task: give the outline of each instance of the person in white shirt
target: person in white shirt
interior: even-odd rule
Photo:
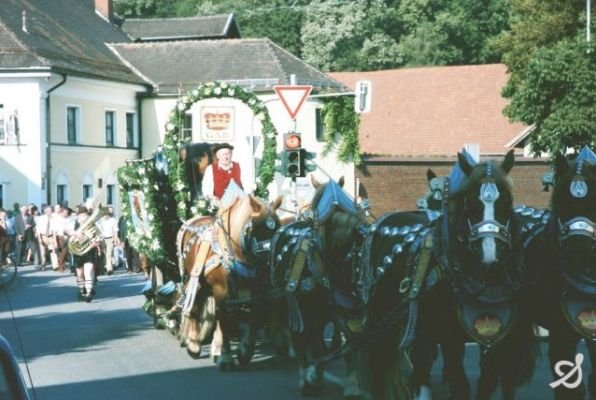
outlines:
[[[57,239],[52,229],[52,207],[48,205],[42,210],[43,214],[38,219],[36,227],[36,231],[40,250],[40,260],[41,264],[40,268],[43,272],[46,266],[47,258],[47,254],[50,253],[51,264],[53,269],[56,270],[59,268],[58,263],[58,259],[56,254],[57,244]]]
[[[113,275],[113,261],[114,245],[118,245],[119,241],[118,236],[118,223],[113,214],[113,207],[108,206],[107,210],[104,211],[102,217],[96,222],[101,234],[103,246],[102,251],[104,259],[104,270],[107,275]]]
[[[57,267],[53,265],[53,270],[62,272],[65,271],[65,263],[68,252],[67,246],[67,242],[64,230],[66,220],[65,219],[65,214],[66,210],[59,205],[55,205],[51,220],[51,229],[56,238]]]

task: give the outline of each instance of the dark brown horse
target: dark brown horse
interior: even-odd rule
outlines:
[[[593,398],[596,394],[596,376],[594,372],[596,329],[595,319],[596,313],[596,155],[586,146],[575,159],[569,160],[559,154],[555,160],[554,188],[552,192],[550,213],[525,207],[521,212],[529,220],[526,226],[532,237],[527,246],[526,257],[531,284],[524,298],[529,304],[534,321],[548,330],[549,357],[553,371],[553,383],[563,378],[555,372],[556,363],[566,361],[575,364],[579,339],[584,339],[590,353],[592,369],[589,379],[590,396],[586,397],[584,385],[578,380],[575,388],[571,384],[581,376],[575,373],[564,385],[561,381],[553,388],[557,400]],[[583,372],[588,371],[585,362],[581,367]]]
[[[252,241],[260,242],[270,238],[279,227],[279,220],[275,211],[281,202],[279,198],[271,207],[251,195],[235,198],[232,204],[219,210],[216,217],[196,217],[186,222],[179,231],[177,242],[178,244],[180,273],[185,283],[183,295],[178,304],[182,312],[180,335],[187,345],[187,350],[191,356],[200,356],[201,344],[209,334],[216,320],[219,328],[212,343],[212,354],[218,355],[220,351],[217,347],[221,345],[221,356],[217,359],[218,367],[225,370],[230,369],[234,362],[231,354],[230,335],[235,327],[225,306],[230,298],[239,296],[244,289],[244,295],[249,295],[250,288],[230,285],[232,276],[237,273],[258,277],[263,281],[267,280],[268,272],[266,262],[262,265],[252,265],[248,247]],[[245,359],[253,356],[244,354]]]
[[[513,399],[515,387],[529,380],[533,369],[533,330],[525,309],[519,300],[525,281],[525,267],[523,263],[523,238],[518,217],[512,209],[511,182],[507,175],[513,164],[513,155],[510,151],[501,167],[489,162],[480,168],[460,154],[458,165],[450,177],[442,178],[446,183],[443,213],[435,224],[433,241],[435,246],[434,255],[438,262],[436,270],[443,278],[435,287],[423,291],[420,301],[420,318],[417,339],[413,342],[412,357],[414,364],[413,385],[417,388],[428,384],[429,372],[436,353],[434,343],[440,343],[444,359],[443,378],[449,385],[450,394],[453,398],[470,399],[469,385],[463,366],[465,342],[471,339],[478,342],[482,349],[482,374],[478,384],[477,399],[488,399],[500,379],[505,399]],[[492,208],[492,218],[486,218],[488,207]],[[458,173],[463,180],[461,185],[456,183]],[[485,239],[492,239],[495,244],[485,243]]]

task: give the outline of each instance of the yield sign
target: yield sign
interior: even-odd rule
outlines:
[[[300,109],[312,90],[313,86],[311,85],[277,85],[273,87],[276,93],[289,114],[291,119],[295,120]]]

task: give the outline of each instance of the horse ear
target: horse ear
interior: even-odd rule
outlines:
[[[315,189],[319,189],[321,187],[321,183],[315,178],[314,174],[310,174],[312,184]]]
[[[565,156],[561,153],[557,153],[555,159],[555,172],[557,175],[561,175],[565,174],[569,167],[569,166],[568,162]]]
[[[343,176],[341,176],[338,181],[338,185],[343,188],[343,187],[345,183],[345,177]]]
[[[273,202],[271,205],[271,208],[275,211],[280,207],[283,201],[283,196],[278,196]]]
[[[473,166],[469,164],[469,163],[467,159],[463,154],[458,152],[457,157],[458,155],[458,162],[460,167],[464,173],[465,175],[469,177],[473,170]]]
[[[514,149],[510,149],[512,150],[509,150],[504,159],[503,164],[502,162],[501,167],[508,175],[509,173],[513,167],[514,163]]]
[[[248,196],[250,200],[250,205],[253,211],[259,211],[263,208],[263,204],[256,198],[253,195],[249,194]]]
[[[437,176],[431,168],[427,169],[427,179],[429,182],[433,179],[437,177]]]

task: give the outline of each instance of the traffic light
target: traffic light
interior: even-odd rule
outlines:
[[[284,152],[283,150],[282,164],[283,174],[287,177],[294,177],[303,176],[303,149],[301,149],[301,137],[300,133],[292,132],[284,134],[283,142]]]

